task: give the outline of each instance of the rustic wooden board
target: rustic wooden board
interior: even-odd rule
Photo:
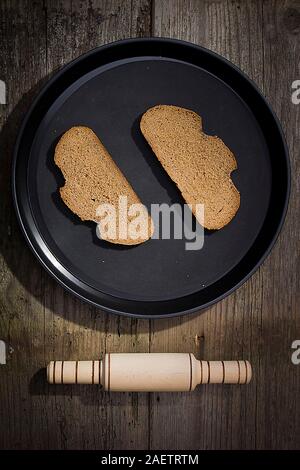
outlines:
[[[8,364],[0,367],[0,448],[118,449],[139,448],[167,449],[212,448],[294,448],[300,446],[299,404],[297,398],[300,382],[300,368],[291,364],[291,342],[300,337],[299,250],[300,208],[299,129],[300,107],[291,103],[291,84],[299,75],[300,1],[155,0],[123,0],[89,1],[64,0],[28,1],[0,1],[0,77],[8,86],[7,106],[0,105],[1,190],[0,223],[0,337],[10,345]],[[32,98],[47,78],[61,66],[91,48],[116,39],[150,35],[175,37],[201,44],[229,58],[259,84],[281,120],[291,152],[293,184],[289,214],[283,231],[272,253],[256,274],[238,291],[206,312],[186,317],[152,322],[110,316],[84,304],[67,293],[44,272],[27,247],[18,229],[10,195],[10,168],[13,145],[21,119]],[[41,368],[51,359],[95,358],[105,351],[143,351],[194,352],[199,357],[212,359],[250,358],[254,367],[254,380],[248,387],[212,386],[203,387],[192,394],[105,394],[92,387],[48,387]]]
[[[1,2],[1,70],[5,71],[3,78],[8,85],[8,106],[1,108],[1,122],[4,126],[1,135],[2,159],[6,174],[1,174],[1,188],[4,200],[1,206],[1,337],[13,347],[7,366],[1,368],[0,447],[17,448],[107,448],[146,447],[148,440],[148,395],[117,394],[113,395],[103,394],[93,387],[69,388],[53,388],[46,386],[43,373],[38,370],[55,356],[72,359],[96,357],[105,351],[147,351],[149,341],[148,322],[125,319],[107,315],[88,306],[69,295],[44,272],[26,246],[17,226],[12,207],[9,186],[9,177],[11,154],[18,126],[22,116],[32,97],[48,76],[60,66],[86,51],[103,43],[130,36],[150,35],[150,15],[149,5],[146,1],[133,2],[120,0],[101,2],[47,1],[44,6],[42,2]],[[25,91],[29,91],[29,96],[22,97]]]

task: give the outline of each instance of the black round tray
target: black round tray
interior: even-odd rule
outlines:
[[[13,171],[13,191],[17,215],[28,243],[39,260],[51,275],[67,289],[82,299],[109,312],[153,318],[186,313],[206,307],[223,298],[243,283],[264,260],[276,240],[286,213],[290,187],[290,171],[287,147],[277,118],[256,86],[234,65],[209,50],[178,40],[153,38],[124,40],[92,50],[61,69],[45,86],[32,105],[21,128],[15,148]],[[205,233],[204,248],[198,251],[185,251],[185,240],[152,240],[135,247],[116,246],[100,240],[95,236],[95,224],[81,222],[60,200],[58,189],[63,183],[62,175],[53,162],[54,148],[62,133],[74,125],[84,125],[92,128],[98,135],[145,205],[153,203],[183,203],[180,194],[153,154],[139,130],[139,118],[150,107],[158,104],[173,104],[194,110],[202,116],[205,133],[219,136],[235,154],[239,169],[231,175],[241,194],[241,206],[235,218],[222,230]]]

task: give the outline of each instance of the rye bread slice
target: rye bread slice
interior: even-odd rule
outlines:
[[[207,229],[220,229],[230,222],[236,213],[240,205],[240,195],[233,183],[230,176],[232,171],[237,168],[237,163],[233,154],[219,137],[206,135],[202,129],[202,121],[200,116],[191,110],[169,105],[158,105],[146,111],[142,117],[140,125],[142,133],[165,170],[178,187],[185,201],[192,206],[192,211],[196,216],[195,204],[204,204],[204,221],[197,220]]]
[[[54,159],[56,164],[62,172],[65,179],[65,185],[60,188],[60,194],[62,199],[72,212],[76,214],[83,221],[93,221],[99,224],[98,227],[101,237],[112,243],[131,245],[142,243],[150,238],[153,230],[152,221],[148,214],[147,209],[143,206],[142,220],[149,225],[145,236],[136,239],[119,237],[112,239],[105,235],[101,229],[101,222],[102,218],[97,216],[97,208],[102,204],[110,204],[118,211],[119,196],[127,196],[128,207],[132,204],[141,204],[140,200],[129,183],[97,136],[90,128],[79,126],[70,129],[63,135],[56,146]],[[120,224],[125,221],[130,222],[135,218],[127,215],[127,220],[123,217]],[[117,236],[119,225],[119,219],[117,219]]]

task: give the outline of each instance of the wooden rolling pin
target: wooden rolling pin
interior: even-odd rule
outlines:
[[[47,367],[47,378],[50,384],[98,384],[108,391],[136,391],[140,392],[161,391],[193,391],[198,384],[218,383],[225,384],[246,384],[250,382],[252,375],[251,364],[246,360],[224,361],[210,361],[196,360],[193,354],[187,353],[109,353],[104,355],[103,360],[79,361],[51,361]]]

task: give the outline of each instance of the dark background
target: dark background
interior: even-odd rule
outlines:
[[[291,103],[292,82],[300,77],[299,61],[300,43],[300,1],[240,0],[181,0],[7,1],[0,1],[0,78],[8,85],[7,105],[0,105],[0,338],[9,344],[7,365],[0,365],[0,448],[31,449],[148,449],[237,449],[300,448],[299,390],[300,367],[291,363],[291,341],[300,339],[299,248],[299,127],[300,107]],[[129,319],[108,315],[75,299],[56,284],[40,266],[27,247],[17,225],[10,194],[10,169],[13,146],[21,120],[33,97],[50,76],[65,63],[94,47],[121,38],[152,35],[179,38],[205,46],[228,58],[254,79],[275,110],[282,124],[289,146],[292,165],[292,194],[286,223],[275,248],[264,264],[246,284],[228,298],[206,311],[183,318],[151,321]],[[46,384],[43,368],[51,359],[95,359],[104,351],[192,352],[203,359],[250,359],[253,365],[254,377],[250,386],[203,386],[190,394],[107,394],[92,386],[70,387],[51,387]]]

